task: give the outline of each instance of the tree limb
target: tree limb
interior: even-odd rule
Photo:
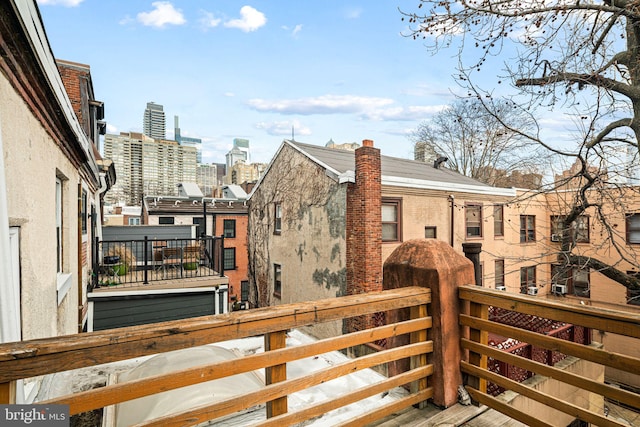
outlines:
[[[633,277],[618,269],[595,258],[575,255],[569,255],[568,259],[571,264],[577,267],[584,268],[590,268],[602,274],[612,280],[631,290],[640,291],[640,279]]]

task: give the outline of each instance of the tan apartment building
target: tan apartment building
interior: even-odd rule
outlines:
[[[183,182],[196,182],[197,154],[197,148],[178,144],[176,141],[154,139],[141,133],[131,132],[122,132],[118,135],[106,134],[104,140],[104,158],[112,160],[118,177],[118,181],[106,199],[109,203],[116,204],[122,202],[127,204],[140,206],[144,195],[158,195],[177,196],[177,184]]]

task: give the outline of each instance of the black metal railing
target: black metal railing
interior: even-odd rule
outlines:
[[[130,240],[94,241],[93,278],[91,287],[117,286],[138,283],[147,284],[158,281],[210,276],[217,276],[224,277],[224,236],[207,236],[191,239],[150,239],[146,237],[142,240]]]

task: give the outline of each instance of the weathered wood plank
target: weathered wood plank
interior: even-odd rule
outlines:
[[[268,386],[260,390],[210,405],[205,405],[180,413],[169,415],[139,425],[164,427],[194,425],[216,418],[234,413],[254,406],[322,383],[366,368],[392,360],[409,357],[425,350],[425,345],[420,343],[383,351],[358,358],[312,373],[308,375]],[[433,372],[433,366],[429,365],[412,371],[417,377],[429,375]]]
[[[427,315],[427,305],[420,305],[418,306],[414,306],[410,308],[410,318],[413,319],[425,318]],[[427,356],[426,352],[410,358],[410,368],[413,369],[427,365]],[[410,342],[413,343],[423,342],[427,340],[427,329],[425,328],[411,333],[410,338]],[[426,377],[410,384],[411,393],[417,393],[427,388],[429,384]],[[426,404],[426,400],[417,405],[420,409],[424,408]]]
[[[16,389],[16,383],[17,382],[13,381],[8,382],[0,383],[0,404],[11,404],[15,403]]]
[[[501,401],[486,394],[480,392],[472,387],[466,386],[466,389],[472,397],[472,399],[497,410],[502,413],[526,424],[530,427],[555,427],[552,425],[544,422],[534,417],[516,409],[508,404]]]
[[[536,390],[521,383],[512,380],[508,378],[480,368],[463,361],[460,366],[464,372],[484,378],[506,389],[508,389],[569,415],[599,426],[610,427],[622,427],[623,425],[603,416],[587,410],[568,402],[561,400],[557,397]]]
[[[461,286],[458,291],[461,299],[483,304],[568,323],[636,338],[640,338],[640,314],[595,307],[572,305],[540,298],[472,286]]]
[[[640,359],[599,349],[592,347],[529,331],[461,314],[460,317],[460,323],[465,326],[473,327],[495,333],[503,336],[517,339],[524,342],[551,350],[557,351],[583,359],[629,372],[640,372]]]
[[[313,324],[337,320],[347,317],[430,303],[430,291],[424,288],[410,287],[393,290],[306,302],[205,317],[138,326],[98,332],[4,344],[0,344],[0,382],[57,372],[201,345],[251,336]]]
[[[264,335],[265,346],[265,352],[269,352],[275,350],[286,348],[286,331],[278,331],[266,334]],[[265,380],[266,386],[284,381],[287,379],[286,372],[286,363],[270,366],[265,368]],[[288,410],[288,401],[287,396],[284,396],[267,402],[267,418],[271,418],[278,415],[285,414]]]
[[[406,371],[406,372],[366,387],[361,388],[354,392],[342,395],[338,398],[317,404],[299,411],[294,412],[258,423],[261,427],[266,427],[270,426],[277,427],[284,425],[294,425],[324,414],[328,412],[359,401],[393,388],[408,383],[417,377],[416,372]],[[434,391],[430,388],[421,391],[417,394],[413,394],[369,412],[361,417],[347,422],[341,425],[348,425],[361,426],[365,424],[382,418],[396,411],[407,407],[432,397]]]
[[[506,363],[523,368],[529,371],[537,373],[577,387],[609,398],[640,409],[640,399],[638,395],[634,393],[580,376],[567,371],[559,369],[525,358],[497,349],[487,345],[481,345],[462,338],[462,347],[486,354],[488,356]]]
[[[379,327],[346,335],[321,340],[311,343],[270,352],[251,355],[234,360],[190,368],[162,375],[158,375],[145,378],[86,391],[41,402],[49,404],[69,404],[71,415],[146,396],[186,386],[242,373],[248,372],[277,364],[285,363],[329,352],[343,349],[353,345],[357,345],[397,335],[402,335],[417,330],[431,327],[431,318],[422,318]],[[433,348],[433,341],[426,341],[426,352],[431,352]]]
[[[489,306],[481,304],[472,301],[469,306],[470,314],[472,317],[481,319],[488,320],[488,312]],[[469,335],[471,341],[486,344],[488,343],[488,331],[476,328],[470,328]],[[486,369],[487,365],[487,356],[481,353],[471,352],[469,354],[469,361],[470,363],[483,369]],[[487,381],[480,377],[473,377],[468,380],[470,385],[482,392],[486,394]]]

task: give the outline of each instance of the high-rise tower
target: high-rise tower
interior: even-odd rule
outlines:
[[[144,112],[143,123],[143,133],[148,136],[155,139],[166,139],[165,124],[165,114],[163,110],[163,105],[157,104],[153,102],[148,102]]]

